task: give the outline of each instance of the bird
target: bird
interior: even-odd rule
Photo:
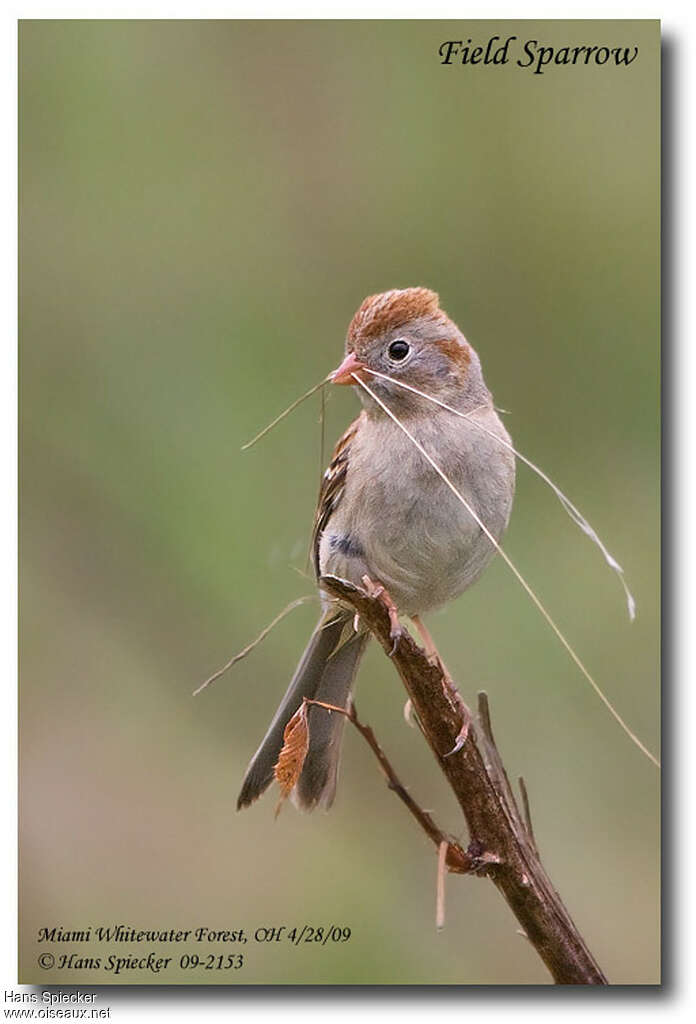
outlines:
[[[423,287],[408,287],[367,296],[350,321],[345,342],[345,358],[328,378],[334,385],[355,387],[364,408],[338,441],[320,487],[312,535],[312,562],[322,601],[321,616],[272,721],[245,773],[237,804],[239,810],[254,802],[270,785],[282,746],[285,727],[306,698],[348,709],[358,667],[371,634],[357,622],[354,611],[320,589],[322,576],[338,577],[382,595],[394,619],[408,617],[419,632],[429,658],[440,659],[422,616],[454,600],[477,580],[490,561],[510,518],[515,486],[515,462],[510,440],[484,381],[479,356],[441,306],[438,293]],[[309,748],[291,797],[299,809],[329,808],[334,800],[345,716],[313,706],[309,711]]]

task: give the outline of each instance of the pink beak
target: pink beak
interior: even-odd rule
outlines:
[[[344,385],[352,385],[356,383],[352,375],[364,369],[364,364],[357,359],[354,353],[350,352],[336,370],[330,375],[330,379],[333,384]]]

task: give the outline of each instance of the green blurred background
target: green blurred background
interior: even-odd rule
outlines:
[[[359,736],[348,733],[338,797],[331,813],[301,816],[289,804],[274,821],[274,793],[240,815],[234,806],[242,773],[286,685],[318,612],[312,605],[295,612],[250,658],[195,700],[191,691],[297,595],[312,593],[306,554],[320,468],[319,400],[307,403],[258,447],[241,455],[240,445],[340,360],[347,322],[364,295],[396,286],[431,286],[481,355],[486,377],[517,446],[546,470],[579,505],[621,562],[638,601],[638,620],[628,623],[620,585],[550,494],[522,465],[506,546],[621,712],[651,749],[658,748],[659,504],[658,457],[659,26],[657,22],[33,22],[20,24],[21,352],[21,981],[96,983],[113,980],[103,972],[39,972],[37,928],[119,922],[141,927],[349,925],[353,940],[336,948],[246,945],[247,966],[233,977],[172,970],[152,979],[129,973],[114,980],[258,983],[546,983],[549,977],[492,884],[478,879],[449,878],[446,931],[434,931],[435,856],[387,788]],[[466,698],[488,689],[496,734],[510,774],[527,779],[539,845],[549,871],[594,954],[614,983],[654,983],[659,977],[658,771],[626,740],[499,560],[473,589],[429,622]],[[447,830],[466,837],[463,821],[419,733],[403,724],[403,690],[385,658],[375,648],[362,664],[356,700],[414,794]],[[497,35],[562,44],[639,45],[632,67],[551,68],[541,77],[515,67],[441,67],[436,52],[442,40]],[[327,441],[331,445],[357,410],[357,397],[341,392],[327,403]]]

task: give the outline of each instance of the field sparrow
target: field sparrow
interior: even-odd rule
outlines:
[[[424,288],[407,288],[368,297],[357,310],[348,329],[345,359],[331,377],[334,384],[356,386],[364,409],[339,440],[321,485],[313,533],[313,560],[316,576],[333,575],[365,587],[365,578],[384,588],[398,613],[412,618],[428,646],[432,644],[419,616],[457,597],[478,578],[496,550],[488,537],[398,425],[355,379],[360,378],[409,430],[499,541],[510,517],[515,477],[514,455],[490,433],[510,443],[484,382],[478,356],[439,304],[438,294]],[[359,627],[355,632],[353,611],[323,594],[323,613],[268,730],[245,775],[237,807],[249,806],[270,784],[282,745],[284,728],[305,697],[346,707],[369,633]],[[292,799],[302,809],[331,805],[335,792],[344,716],[312,707],[309,714],[310,747]],[[370,371],[385,374],[471,416],[487,430]]]

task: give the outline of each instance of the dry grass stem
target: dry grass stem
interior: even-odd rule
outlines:
[[[328,376],[311,388],[297,399],[264,428],[253,438],[248,442],[242,446],[241,450],[245,451],[249,449],[259,441],[287,416],[303,402],[310,397],[329,382]]]
[[[606,562],[618,576],[625,593],[629,617],[633,622],[636,610],[635,600],[626,582],[623,569],[606,547],[597,533],[585,517],[564,493],[541,468],[520,452],[509,442],[484,426],[474,418],[476,409],[466,413],[414,387],[385,374],[365,368],[373,376],[387,380],[399,387],[422,397],[459,417],[467,420],[512,452],[547,484],[556,496],[564,509],[571,519],[593,542],[600,550]]]
[[[278,623],[297,607],[316,599],[316,595],[308,595],[294,600],[283,609],[261,632],[253,641],[236,654],[223,666],[202,683],[197,689],[193,691],[193,696],[197,695],[213,682],[219,678],[235,664],[240,661],[253,651],[268,635]]]
[[[580,671],[597,695],[626,734],[648,759],[659,768],[661,763],[649,750],[631,729],[611,703],[594,679],[534,591],[492,534],[486,525],[440,467],[408,429],[389,408],[357,374],[352,374],[355,380],[385,412],[409,439],[472,517],[489,540],[525,591]]]

